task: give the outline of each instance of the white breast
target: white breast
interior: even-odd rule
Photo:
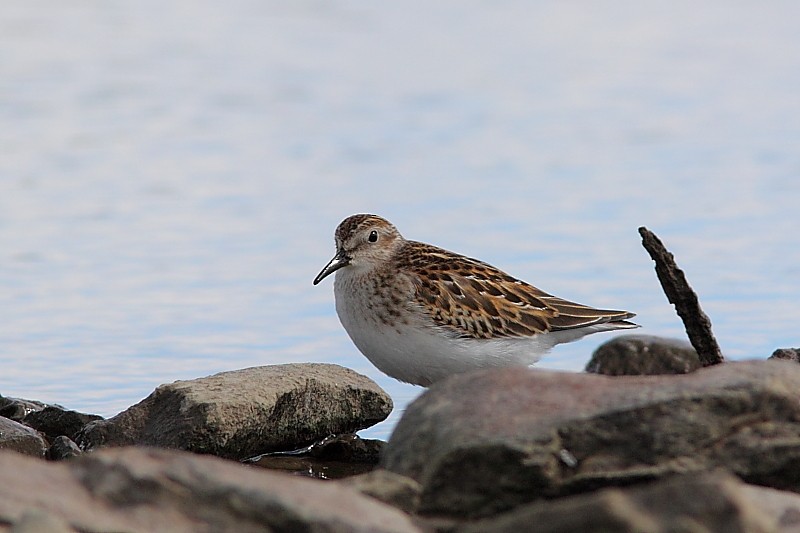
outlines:
[[[401,317],[390,315],[389,299],[381,296],[381,291],[374,280],[353,274],[349,269],[340,269],[335,275],[334,289],[337,313],[342,324],[357,348],[381,371],[401,381],[426,386],[450,375],[480,368],[508,366],[526,366],[535,362],[559,340],[551,333],[525,339],[489,339],[455,338],[441,330],[411,299],[413,290],[409,285],[407,294],[391,293],[401,297]]]

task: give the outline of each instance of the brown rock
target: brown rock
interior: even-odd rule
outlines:
[[[596,349],[586,367],[586,372],[609,375],[643,375],[682,374],[692,372],[703,367],[695,350],[689,342],[678,339],[671,339],[645,335],[624,335],[613,338]]]
[[[626,485],[679,473],[705,471],[721,465],[754,483],[800,491],[800,370],[799,365],[782,362],[753,361],[721,364],[678,376],[609,376],[513,369],[490,370],[457,376],[436,384],[408,407],[383,453],[382,467],[420,482],[422,488],[420,512],[453,516],[487,516],[539,498],[563,496],[611,485]]]
[[[54,517],[76,531],[114,531],[139,532],[168,531],[172,533],[224,531],[249,532],[275,531],[364,532],[413,532],[418,530],[403,513],[343,486],[279,474],[212,457],[167,450],[128,447],[103,449],[63,463],[44,462],[9,452],[0,452],[0,524],[19,524],[33,510],[42,515]]]
[[[347,478],[337,482],[346,486],[351,487],[363,494],[374,498],[408,513],[414,513],[418,507],[421,488],[419,483],[407,477],[396,474],[383,469],[377,469],[368,473]]]
[[[781,359],[796,362],[800,362],[800,349],[794,348],[788,348],[786,349],[778,349],[773,352],[769,359]]]
[[[48,447],[46,442],[42,436],[36,431],[24,425],[4,417],[0,417],[0,450],[11,450],[23,454],[39,457],[44,457]]]
[[[592,533],[602,531],[621,533],[681,531],[687,533],[723,532],[728,533],[758,533],[797,532],[798,522],[789,518],[800,516],[800,495],[744,484],[733,476],[719,472],[674,477],[631,488],[608,488],[589,494],[529,504],[494,518],[464,525],[456,530],[465,533],[491,532],[498,533],[525,531],[532,533]]]
[[[386,419],[392,408],[391,398],[370,379],[344,367],[327,364],[288,364],[244,369],[189,381],[180,381],[159,387],[143,401],[110,419],[89,424],[79,437],[79,445],[91,447],[140,444],[181,449],[239,460],[270,451],[297,449],[330,434],[351,433]]]

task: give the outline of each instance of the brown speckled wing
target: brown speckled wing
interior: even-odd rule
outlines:
[[[621,322],[635,315],[622,311],[600,310],[554,297],[483,262],[415,241],[407,241],[398,258],[399,266],[416,274],[416,300],[429,314],[434,323],[460,337],[485,338],[524,338],[545,332],[576,328],[609,322]],[[635,326],[629,323],[620,323],[620,327]]]

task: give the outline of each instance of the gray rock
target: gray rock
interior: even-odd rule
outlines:
[[[725,532],[730,533],[745,533],[798,532],[798,520],[790,518],[800,516],[800,495],[746,484],[728,474],[717,472],[673,477],[633,488],[607,488],[593,493],[528,504],[508,513],[462,526],[456,530],[463,533],[482,533],[488,531],[499,533],[524,531],[532,533],[591,533],[604,531],[622,533],[679,531],[689,533]]]
[[[796,362],[800,362],[800,349],[794,348],[788,348],[786,349],[778,349],[773,352],[769,359],[781,359]]]
[[[77,442],[83,447],[138,444],[180,449],[235,459],[243,459],[271,451],[297,449],[330,434],[351,433],[386,419],[392,408],[391,398],[370,379],[344,367],[327,364],[287,364],[258,367],[224,373],[189,381],[180,381],[159,387],[143,401],[110,419],[91,423],[85,427]]]
[[[382,467],[420,482],[422,490],[419,512],[454,516],[488,516],[540,498],[564,496],[611,485],[625,485],[681,473],[704,471],[721,465],[753,483],[800,491],[800,366],[780,361],[731,362],[676,376],[610,376],[514,369],[489,370],[457,376],[436,384],[408,407],[384,451]]]
[[[643,375],[682,374],[692,372],[703,366],[695,350],[689,342],[681,339],[674,339],[645,335],[622,335],[607,341],[596,349],[586,367],[586,372],[610,375]]]
[[[408,513],[414,513],[418,507],[421,488],[418,482],[407,477],[396,474],[383,469],[377,469],[368,473],[343,479],[337,482],[345,486],[351,487],[360,492]]]
[[[55,516],[77,531],[112,531],[139,532],[168,531],[172,533],[213,531],[260,532],[264,531],[285,532],[303,531],[326,532],[419,532],[406,515],[397,510],[340,485],[284,475],[216,458],[171,450],[129,447],[102,449],[67,462],[47,462],[8,452],[0,452],[0,524],[16,524],[23,520],[27,509]]]
[[[0,416],[19,422],[23,420],[25,416],[31,413],[45,408],[47,404],[38,401],[7,397],[0,396]]]
[[[82,455],[82,451],[73,440],[63,435],[55,438],[47,451],[46,456],[47,460],[63,460],[68,459]]]
[[[81,413],[52,405],[48,405],[42,409],[31,412],[23,418],[22,423],[39,431],[45,434],[48,439],[52,440],[59,436],[66,436],[73,440],[78,432],[88,423],[98,420],[102,420],[101,416]]]
[[[0,450],[12,450],[19,453],[40,457],[44,456],[48,446],[43,437],[36,431],[18,422],[8,419],[4,417],[0,417]]]

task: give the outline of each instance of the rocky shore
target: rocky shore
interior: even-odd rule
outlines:
[[[142,401],[108,420],[33,401],[0,397],[0,531],[24,532],[145,531],[574,531],[800,532],[800,371],[795,350],[778,350],[771,360],[724,363],[703,368],[691,345],[673,340],[631,335],[618,337],[597,350],[584,373],[511,369],[484,371],[455,376],[434,385],[409,406],[388,442],[362,440],[352,434],[384,419],[392,409],[391,399],[371,380],[343,367],[324,364],[296,364],[258,367],[160,386]],[[326,477],[326,465],[350,465],[343,475],[367,471],[340,480],[303,478],[297,472]]]

